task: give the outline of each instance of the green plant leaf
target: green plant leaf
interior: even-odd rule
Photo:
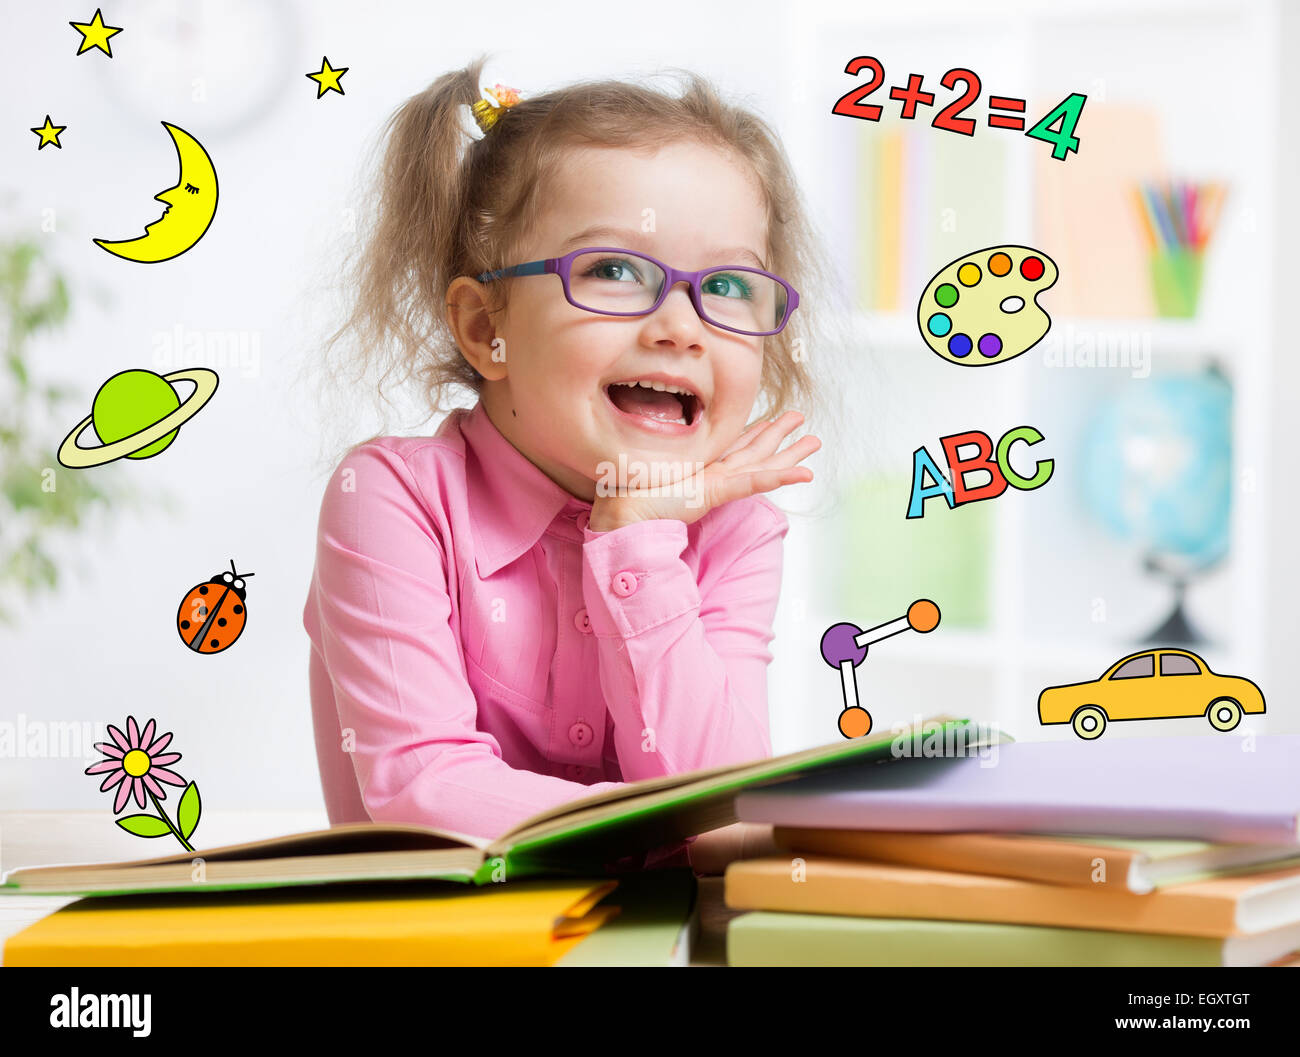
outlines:
[[[177,824],[182,835],[187,841],[197,827],[201,812],[201,805],[200,796],[196,783],[192,781],[186,788],[181,798],[177,812]]]
[[[72,563],[68,555],[76,552],[75,543],[98,523],[91,516],[110,516],[127,506],[145,507],[163,496],[135,492],[113,468],[88,473],[59,470],[55,478],[46,478],[64,431],[74,418],[58,409],[65,403],[83,403],[80,387],[61,384],[46,377],[39,361],[27,351],[34,332],[65,327],[74,307],[73,283],[55,264],[47,238],[0,238],[0,589],[5,594],[0,607],[0,621],[14,617],[11,601],[54,591],[68,578],[59,574]],[[112,299],[96,288],[101,304],[110,304]]]
[[[11,271],[10,282],[16,289],[23,290],[26,286],[26,280],[32,264],[39,256],[39,250],[35,243],[27,241],[21,241],[13,246],[9,264]]]
[[[51,309],[51,317],[54,322],[62,322],[67,316],[70,306],[70,298],[68,285],[63,275],[55,274],[53,282],[53,288],[48,303]]]
[[[46,496],[41,491],[39,477],[24,467],[23,472],[10,474],[0,483],[0,487],[15,512],[28,508],[40,509]]]
[[[117,824],[126,831],[138,836],[149,838],[165,836],[171,833],[171,829],[164,820],[155,816],[144,814],[137,814],[116,820]]]

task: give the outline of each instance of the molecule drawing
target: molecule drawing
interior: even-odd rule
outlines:
[[[908,630],[927,634],[939,625],[941,615],[938,605],[927,599],[918,599],[909,606],[906,615],[864,631],[852,623],[837,623],[827,628],[820,641],[821,656],[828,665],[840,671],[844,704],[837,723],[844,738],[858,738],[866,736],[872,728],[871,714],[860,704],[855,670],[866,658],[869,646]]]

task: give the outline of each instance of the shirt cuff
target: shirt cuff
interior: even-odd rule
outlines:
[[[677,519],[650,519],[600,533],[583,527],[583,595],[593,633],[599,637],[629,638],[699,608],[701,601],[696,577],[681,556],[688,543],[687,524]]]

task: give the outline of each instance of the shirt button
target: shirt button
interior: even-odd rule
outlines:
[[[584,530],[588,527],[590,516],[589,512],[585,510],[578,513],[576,523],[577,527],[580,532]]]
[[[575,723],[569,728],[568,735],[572,744],[578,747],[584,747],[590,744],[593,736],[593,730],[587,723],[579,721]]]
[[[583,608],[576,613],[574,619],[574,626],[581,632],[585,634],[592,634],[591,624],[587,610]]]
[[[612,582],[612,589],[619,597],[627,597],[634,593],[638,585],[637,577],[631,571],[620,571],[614,578]]]
[[[571,779],[579,779],[585,776],[586,770],[584,767],[574,764],[568,764],[565,769],[566,776]]]

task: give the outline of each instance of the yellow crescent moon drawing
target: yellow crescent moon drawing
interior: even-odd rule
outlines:
[[[155,199],[166,206],[161,217],[146,226],[144,235],[134,239],[121,241],[93,240],[101,248],[121,258],[142,263],[155,263],[172,259],[186,252],[205,234],[214,216],[218,198],[218,185],[214,166],[204,147],[185,130],[163,121],[175,145],[180,165],[179,179],[176,185],[156,194]]]

